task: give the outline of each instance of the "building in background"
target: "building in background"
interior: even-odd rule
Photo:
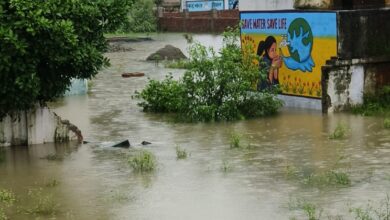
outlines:
[[[275,80],[282,90],[281,99],[285,101],[286,106],[303,108],[320,109],[324,112],[330,112],[343,110],[363,102],[363,93],[374,93],[384,85],[390,85],[390,32],[390,4],[390,0],[264,0],[260,1],[246,0],[240,0],[240,20],[243,25],[241,29],[241,40],[243,47],[250,46],[261,57],[267,56],[270,67],[273,57],[279,57],[283,61],[283,65],[272,64]],[[265,51],[271,47],[271,43],[265,43],[265,50],[257,50],[263,42],[270,41],[274,43],[273,50],[277,55],[269,58]],[[274,83],[270,76],[268,84]]]
[[[221,10],[230,10],[234,7],[236,0],[181,0],[181,11],[188,10],[186,11],[193,12],[200,11]]]

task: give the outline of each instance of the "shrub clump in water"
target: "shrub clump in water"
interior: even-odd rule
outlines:
[[[380,115],[390,115],[390,86],[388,85],[384,86],[375,93],[371,93],[364,94],[363,99],[363,104],[361,105],[353,106],[351,110],[352,110],[352,112],[356,114],[360,114],[365,116]]]
[[[384,128],[389,129],[390,129],[390,118],[386,118],[384,121]]]
[[[345,137],[348,130],[346,126],[340,123],[338,123],[335,129],[329,136],[330,139],[341,139]]]
[[[260,70],[257,64],[254,61],[259,58],[252,53],[246,51],[254,51],[245,47],[243,52],[239,46],[238,32],[231,31],[224,34],[224,44],[221,50],[217,53],[212,49],[197,43],[192,44],[189,49],[190,57],[188,64],[189,69],[185,72],[183,77],[178,80],[174,80],[171,74],[162,81],[150,80],[144,90],[137,94],[137,97],[143,100],[139,105],[146,111],[157,112],[167,112],[176,113],[180,121],[189,121],[193,122],[200,121],[227,121],[275,114],[282,105],[281,101],[276,98],[275,90],[258,92],[255,88],[259,78],[265,79],[266,71]]]
[[[177,159],[186,159],[188,156],[188,154],[186,150],[181,148],[180,146],[176,146],[176,153]]]
[[[140,151],[138,154],[131,158],[130,158],[128,162],[135,172],[142,172],[140,173],[147,172],[151,172],[155,170],[157,164],[155,156],[150,152],[145,150]]]

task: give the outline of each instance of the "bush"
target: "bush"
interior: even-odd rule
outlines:
[[[348,130],[346,126],[340,123],[338,123],[335,129],[329,136],[330,139],[341,139],[345,137]]]
[[[135,33],[144,32],[155,32],[157,29],[157,19],[153,7],[154,9],[154,2],[151,0],[135,0],[134,3],[131,8],[128,15],[128,21],[123,25],[122,30],[124,32],[137,32]]]
[[[276,113],[278,109],[281,105],[281,101],[276,99],[275,94],[267,93],[263,93],[253,94],[253,86],[263,71],[259,71],[257,64],[253,62],[256,57],[250,53],[242,53],[237,41],[238,37],[238,32],[229,31],[224,34],[224,45],[218,54],[212,49],[208,49],[199,43],[195,43],[191,45],[189,51],[190,53],[189,68],[181,79],[177,81],[168,76],[164,81],[158,82],[152,79],[142,92],[137,95],[144,100],[139,104],[145,111],[162,112],[176,112],[181,120],[188,121],[227,121],[241,119],[247,117],[255,117],[268,115]]]
[[[387,85],[378,90],[376,94],[364,94],[363,99],[363,105],[353,106],[352,108],[352,112],[356,114],[359,114],[367,116],[377,115],[381,114],[385,114],[389,115],[390,113],[390,86],[388,85]]]
[[[387,118],[385,119],[383,125],[384,123],[384,128],[389,129],[390,129],[390,118]]]
[[[150,152],[145,150],[144,150],[140,152],[135,156],[133,157],[128,161],[129,163],[132,167],[134,171],[143,173],[144,172],[151,172],[155,170],[157,164],[155,156]]]
[[[177,159],[186,159],[188,156],[188,154],[186,150],[181,148],[180,146],[176,146],[176,153]]]
[[[126,18],[128,10],[131,4],[131,0],[47,0],[43,1],[31,0],[5,0],[0,2],[0,98],[0,118],[14,111],[31,109],[36,102],[42,103],[52,100],[62,95],[70,84],[72,78],[90,78],[98,73],[99,69],[109,64],[108,60],[103,55],[107,48],[107,43],[102,33],[112,31],[119,27]]]

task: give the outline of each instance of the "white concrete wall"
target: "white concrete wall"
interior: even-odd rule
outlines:
[[[28,145],[46,143],[50,142],[54,142],[55,132],[57,125],[59,119],[52,113],[51,113],[47,107],[42,108],[37,108],[29,112],[27,118],[28,141]]]
[[[46,107],[37,107],[33,110],[27,111],[22,111],[12,115],[13,116],[7,116],[0,120],[0,146],[21,145],[27,145],[40,144],[54,142],[57,140],[63,141],[70,140],[77,140],[82,141],[82,136],[78,128],[67,121],[62,121],[61,118],[51,111]]]
[[[322,104],[321,99],[316,99],[303,97],[284,95],[277,95],[278,99],[282,100],[284,105],[282,106],[289,108],[293,108],[306,109],[322,111]]]
[[[330,72],[329,77],[327,91],[328,97],[329,95],[331,105],[328,109],[329,113],[342,110],[346,107],[353,105],[363,104],[364,82],[364,77],[365,71],[363,65],[351,65],[347,72],[339,71],[334,71]],[[346,74],[350,75],[350,82],[344,79],[342,80],[346,81],[341,83],[348,83],[347,88],[343,91],[338,91],[336,83],[340,83],[340,74]]]
[[[242,11],[249,11],[268,10],[281,10],[294,9],[293,4],[294,6],[294,1],[292,0],[239,0],[239,10]]]

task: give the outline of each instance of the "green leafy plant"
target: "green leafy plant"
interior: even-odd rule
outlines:
[[[186,150],[181,148],[180,146],[176,146],[176,153],[177,159],[186,159],[188,156],[188,154]]]
[[[241,135],[237,133],[233,132],[230,137],[230,148],[241,148]]]
[[[15,194],[11,191],[6,189],[0,189],[0,220],[5,220],[9,219],[6,214],[6,210],[11,207],[15,203],[16,199],[16,198]]]
[[[335,129],[329,136],[330,139],[341,139],[345,137],[348,130],[346,126],[344,124],[340,123],[338,123]]]
[[[4,204],[6,206],[11,206],[16,200],[15,194],[9,190],[4,189],[0,189],[0,204]]]
[[[134,32],[138,33],[141,32],[145,33],[154,32],[157,30],[157,19],[153,7],[154,9],[154,4],[153,0],[134,0],[134,3],[133,3],[131,8],[130,8],[126,22],[121,29],[124,32]]]
[[[384,124],[384,128],[389,129],[390,129],[390,118],[386,118],[385,120],[384,118],[383,126]]]
[[[337,186],[335,185],[342,186],[349,186],[351,183],[351,181],[348,174],[345,172],[333,170],[331,170],[318,174],[312,174],[304,178],[303,181],[305,184],[319,187],[322,186]]]
[[[180,69],[189,69],[193,66],[191,66],[191,62],[187,60],[183,59],[178,60],[168,61],[164,64],[165,68]]]
[[[144,150],[142,150],[136,155],[131,158],[130,158],[128,162],[135,172],[140,172],[142,173],[147,172],[151,172],[155,170],[157,165],[157,162],[155,157],[151,152]]]
[[[303,211],[306,215],[308,220],[317,220],[321,219],[322,212],[323,210],[318,208],[316,205],[305,200],[301,199],[297,199],[295,200],[290,200],[289,205],[289,209],[292,210],[298,210]]]
[[[368,93],[364,94],[363,99],[363,103],[362,105],[352,106],[351,111],[356,114],[360,114],[365,116],[380,115],[390,115],[390,85],[386,85],[381,88],[375,93]]]
[[[96,0],[92,1],[86,0],[47,0],[43,1],[29,0],[2,0],[0,4],[0,98],[0,118],[15,111],[30,109],[38,103],[42,104],[63,95],[70,84],[72,78],[86,79],[96,75],[102,67],[109,65],[108,59],[103,56],[107,48],[107,42],[103,36],[104,32],[116,30],[126,19],[127,13],[132,3],[130,0]]]
[[[390,220],[390,197],[388,194],[385,199],[381,201],[380,202],[378,206],[374,206],[370,203],[368,204],[364,207],[358,207],[350,208],[349,212],[354,215],[356,220]]]
[[[233,168],[232,163],[231,165],[228,161],[224,160],[222,163],[221,167],[221,171],[225,173],[229,172],[233,170]]]
[[[58,211],[59,204],[55,202],[52,195],[50,194],[46,194],[44,193],[42,188],[37,188],[39,189],[31,189],[28,191],[28,195],[31,200],[32,200],[34,205],[31,207],[26,209],[25,212],[28,214],[41,215],[46,216],[50,216],[48,215],[54,216]]]
[[[257,57],[251,53],[246,52],[241,50],[238,43],[238,31],[229,31],[224,33],[224,44],[221,50],[217,53],[212,49],[204,46],[198,43],[192,43],[189,49],[190,56],[189,63],[190,67],[180,80],[174,80],[169,76],[161,82],[150,80],[148,84],[141,93],[136,96],[144,101],[138,103],[145,111],[164,112],[172,112],[177,113],[178,118],[184,121],[227,121],[275,114],[282,105],[281,101],[277,99],[274,93],[258,93],[254,91],[253,85],[257,82],[262,71],[259,72],[258,65],[253,62]]]

